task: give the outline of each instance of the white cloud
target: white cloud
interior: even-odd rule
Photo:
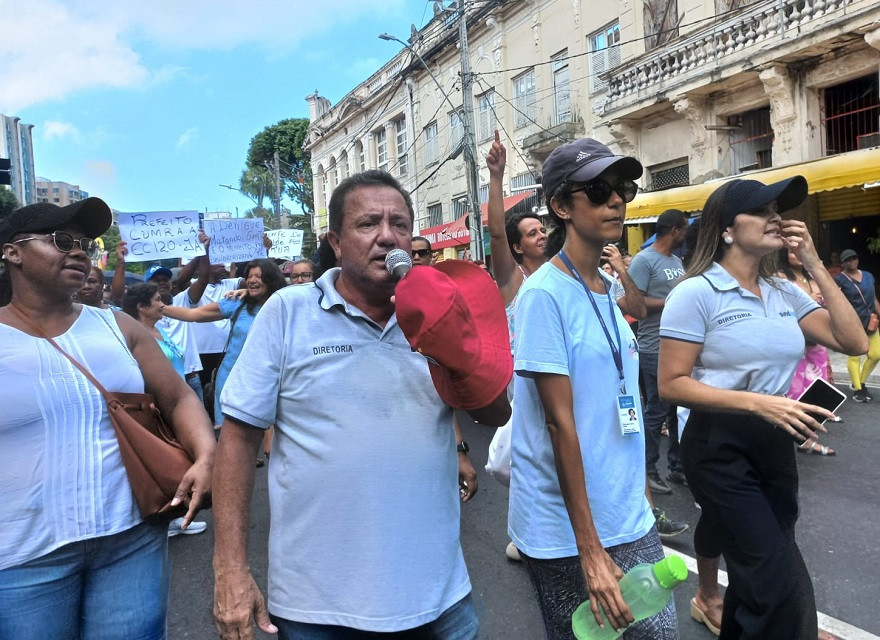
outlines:
[[[243,45],[256,45],[271,55],[280,55],[296,48],[304,37],[322,33],[340,23],[353,24],[363,15],[392,13],[406,6],[406,0],[324,0],[320,3],[301,0],[186,0],[121,0],[111,3],[105,0],[0,0],[0,113],[14,113],[34,104],[63,99],[74,92],[96,87],[143,88],[177,78],[185,72],[185,68],[167,65],[155,70],[149,69],[143,60],[140,51],[230,50]]]
[[[178,148],[182,148],[186,146],[194,139],[198,136],[198,131],[199,131],[197,127],[190,127],[179,136],[175,146]]]
[[[43,138],[48,141],[49,140],[68,137],[75,141],[81,140],[81,134],[77,127],[71,123],[59,121],[46,121],[43,125]]]

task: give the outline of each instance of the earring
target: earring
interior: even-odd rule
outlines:
[[[729,236],[725,236],[724,235],[723,240],[727,245],[731,245],[733,242],[733,238]]]

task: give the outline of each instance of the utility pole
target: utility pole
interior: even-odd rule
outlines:
[[[275,221],[277,229],[285,228],[288,226],[282,221],[281,200],[280,160],[278,151],[276,150],[273,156],[273,166],[275,185],[275,196],[274,200],[275,208]]]
[[[459,32],[461,63],[463,115],[464,152],[468,189],[468,196],[470,213],[471,251],[472,259],[484,260],[483,227],[479,194],[478,159],[473,101],[473,79],[470,69],[466,16],[466,3],[459,0]]]

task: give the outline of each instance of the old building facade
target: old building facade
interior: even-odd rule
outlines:
[[[487,193],[488,173],[482,161],[497,127],[508,149],[505,207],[543,208],[543,196],[538,188],[541,162],[557,144],[590,134],[622,153],[638,157],[646,167],[639,197],[629,206],[627,242],[633,252],[650,233],[656,216],[670,206],[696,213],[719,180],[744,173],[766,181],[802,172],[811,183],[811,196],[801,212],[816,233],[823,256],[851,245],[857,248],[880,222],[880,6],[872,0],[612,0],[598,3],[581,0],[518,0],[474,5],[468,17],[470,64],[474,79],[474,120],[482,200]],[[453,13],[441,12],[377,72],[333,106],[318,95],[310,96],[311,122],[307,146],[312,156],[316,198],[315,229],[326,229],[326,204],[333,187],[348,174],[367,168],[388,168],[414,193],[416,228],[431,235],[449,257],[461,255],[468,240],[462,216],[467,209],[464,154],[459,153],[462,104],[458,34]]]

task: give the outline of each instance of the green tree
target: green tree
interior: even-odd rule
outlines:
[[[0,186],[0,216],[5,216],[21,206],[16,197],[12,192],[12,191],[3,186]]]
[[[271,230],[275,229],[275,222],[274,211],[261,206],[257,206],[247,210],[244,214],[246,218],[259,218],[263,220],[264,230]]]
[[[253,201],[258,208],[264,208],[264,201],[268,198],[271,202],[274,197],[274,177],[270,171],[264,167],[257,167],[251,168],[249,167],[242,171],[239,181],[239,190]]]
[[[314,210],[313,190],[310,155],[303,147],[309,122],[306,118],[283,119],[276,124],[266,127],[251,140],[247,157],[247,169],[254,171],[264,171],[273,166],[275,152],[278,152],[280,160],[280,175],[284,192],[299,204],[303,214],[311,215]],[[274,197],[274,191],[269,191],[269,198]]]

